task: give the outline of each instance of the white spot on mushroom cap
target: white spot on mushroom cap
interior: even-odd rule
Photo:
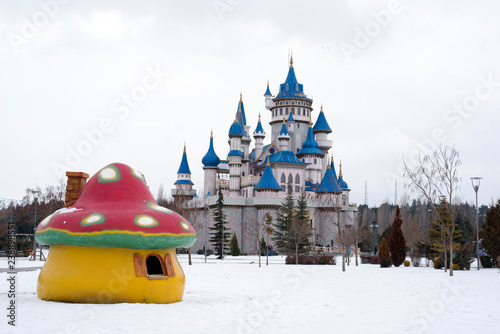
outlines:
[[[153,218],[146,216],[140,216],[136,221],[139,226],[148,227],[154,226],[158,224]]]
[[[87,223],[93,223],[99,221],[102,217],[99,215],[91,215],[93,216],[89,216],[86,220]]]
[[[113,168],[109,167],[106,167],[100,171],[100,175],[102,179],[108,180],[112,180],[113,179],[117,176],[116,172]]]

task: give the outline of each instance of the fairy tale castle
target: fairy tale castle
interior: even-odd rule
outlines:
[[[280,85],[278,95],[272,95],[268,84],[265,93],[265,108],[271,113],[271,134],[264,133],[259,114],[255,130],[251,132],[247,120],[243,101],[241,94],[234,120],[228,130],[229,144],[229,151],[225,160],[221,160],[215,151],[212,133],[208,150],[202,160],[204,175],[204,187],[203,194],[197,195],[193,185],[185,148],[177,175],[177,179],[171,192],[174,198],[187,198],[191,206],[199,208],[197,217],[191,217],[191,221],[197,230],[198,239],[192,249],[199,250],[205,245],[210,248],[207,225],[213,225],[211,209],[215,207],[219,185],[224,195],[225,212],[230,230],[236,233],[242,253],[256,254],[258,247],[258,231],[268,211],[275,220],[276,213],[287,194],[287,187],[291,187],[293,195],[297,198],[304,189],[308,198],[308,209],[310,216],[314,244],[329,245],[335,240],[336,228],[335,224],[340,218],[341,224],[352,225],[357,211],[356,205],[349,202],[349,187],[343,177],[341,164],[337,175],[332,152],[332,140],[327,137],[333,132],[327,121],[322,105],[313,125],[312,120],[313,100],[304,93],[303,85],[297,81],[291,57],[286,81]],[[340,208],[339,214],[324,210],[325,206]],[[255,143],[251,149],[252,137]],[[265,145],[265,137],[269,138]]]

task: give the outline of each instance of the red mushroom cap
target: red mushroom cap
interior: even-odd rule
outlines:
[[[169,209],[159,206],[151,194],[142,177],[132,168],[122,163],[113,163],[103,168],[91,178],[83,190],[78,200],[71,207],[58,210],[43,220],[38,226],[36,232],[36,238],[39,243],[47,245],[58,244],[81,246],[113,247],[139,249],[159,249],[183,247],[189,247],[195,242],[196,238],[195,230],[183,217]]]

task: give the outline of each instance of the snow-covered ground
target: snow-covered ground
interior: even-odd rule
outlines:
[[[343,273],[340,266],[286,266],[282,256],[271,258],[270,265],[259,268],[257,256],[228,257],[222,262],[211,256],[206,264],[202,256],[194,255],[194,265],[188,266],[186,256],[179,257],[187,278],[184,299],[179,303],[166,305],[144,304],[114,304],[110,305],[74,304],[41,301],[36,296],[36,281],[40,270],[17,273],[16,328],[7,324],[8,291],[7,272],[0,273],[0,333],[171,333],[407,333],[500,333],[500,272],[496,269],[457,271],[452,279],[441,270],[435,270],[430,267],[403,267],[382,269],[375,265],[361,264],[356,268],[353,263]],[[43,262],[23,259],[18,259],[17,267],[43,266]],[[7,259],[0,258],[0,268],[7,268]]]

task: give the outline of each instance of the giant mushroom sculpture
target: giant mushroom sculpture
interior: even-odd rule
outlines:
[[[73,206],[56,211],[41,222],[36,231],[36,239],[40,244],[51,245],[47,261],[38,278],[37,294],[40,299],[67,302],[100,303],[169,303],[181,301],[184,292],[185,276],[176,256],[175,247],[189,247],[195,242],[196,236],[194,229],[183,217],[172,211],[157,204],[140,175],[127,165],[115,163],[105,167],[92,177]]]

